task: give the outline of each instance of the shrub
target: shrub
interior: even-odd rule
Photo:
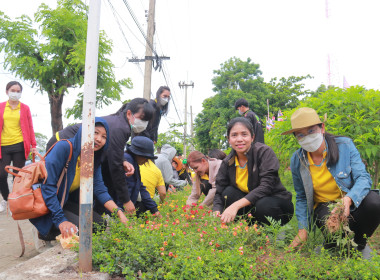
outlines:
[[[110,219],[108,228],[99,230],[93,237],[93,264],[101,271],[116,275],[122,275],[127,279],[195,279],[243,279],[272,278],[276,279],[287,278],[319,278],[323,279],[356,278],[379,278],[380,256],[375,256],[372,262],[362,261],[356,257],[349,259],[335,258],[324,252],[320,255],[314,255],[314,247],[309,251],[305,249],[300,252],[288,252],[287,246],[291,240],[276,241],[280,231],[291,231],[291,239],[296,229],[291,229],[289,225],[281,227],[274,222],[271,226],[262,227],[254,224],[249,216],[227,225],[220,222],[219,218],[212,216],[211,210],[198,206],[190,208],[184,206],[190,189],[170,195],[167,202],[159,207],[163,218],[159,219],[148,213],[142,218],[130,218],[126,227],[115,219]]]

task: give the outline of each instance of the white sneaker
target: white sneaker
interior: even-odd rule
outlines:
[[[4,212],[7,208],[7,201],[3,200],[0,202],[0,212]]]
[[[46,241],[39,239],[38,234],[38,230],[34,227],[32,227],[32,232],[34,244],[36,249],[38,253],[41,253],[52,247],[49,241]]]

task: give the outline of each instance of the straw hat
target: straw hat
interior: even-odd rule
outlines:
[[[288,131],[282,133],[281,135],[284,135],[292,133],[301,129],[319,124],[323,123],[322,122],[319,117],[317,113],[314,109],[306,107],[304,107],[297,110],[292,114],[291,119],[291,123],[292,129]]]

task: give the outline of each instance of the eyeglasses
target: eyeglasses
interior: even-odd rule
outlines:
[[[318,132],[319,128],[318,126],[316,127],[311,128],[308,130],[306,135],[302,133],[296,134],[295,136],[298,141],[300,141],[304,139],[307,135],[313,134]]]

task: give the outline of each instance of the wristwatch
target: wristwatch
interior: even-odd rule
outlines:
[[[124,214],[124,209],[120,207],[115,208],[117,209],[116,214],[118,211],[122,211]]]

